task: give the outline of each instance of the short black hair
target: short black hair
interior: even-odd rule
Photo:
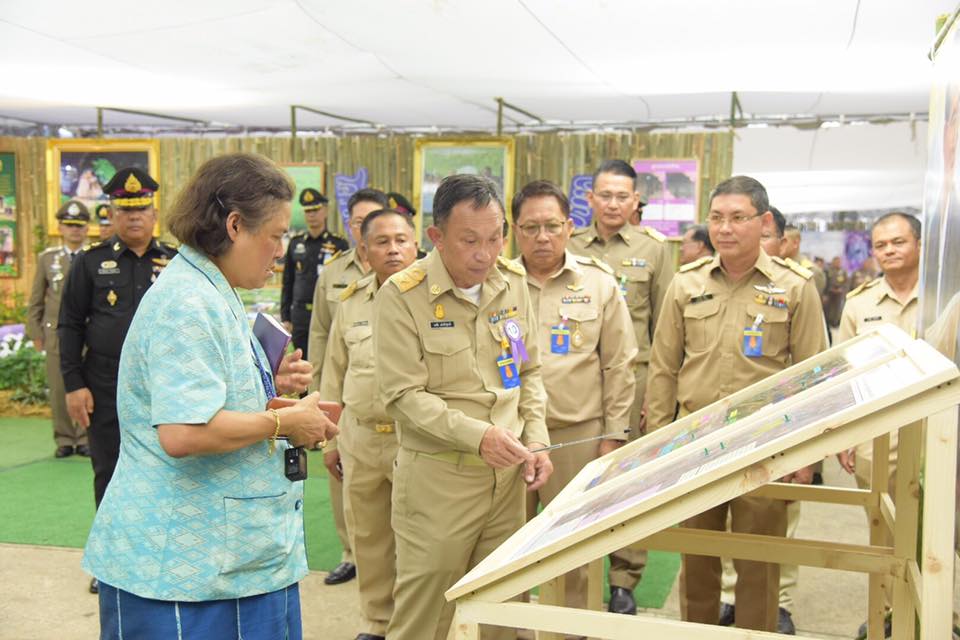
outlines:
[[[622,160],[616,159],[612,159],[603,161],[593,174],[593,183],[595,184],[599,175],[605,173],[627,177],[632,180],[634,190],[636,190],[637,184],[637,174],[634,168],[628,163]]]
[[[415,231],[415,225],[411,215],[405,211],[393,208],[386,208],[373,211],[368,214],[361,224],[360,236],[365,239],[374,220],[387,215],[396,215],[402,217],[411,229]]]
[[[921,240],[922,230],[922,225],[920,219],[915,216],[902,212],[895,211],[883,215],[874,222],[871,228],[871,237],[874,228],[878,225],[891,219],[897,217],[901,218],[907,221],[915,238],[919,241]]]
[[[750,198],[753,207],[759,216],[770,210],[769,200],[766,189],[760,182],[749,176],[738,175],[727,179],[718,184],[710,194],[708,201],[711,207],[714,198],[721,195],[744,195]]]
[[[709,233],[706,225],[693,225],[688,229],[694,230],[691,239],[697,242],[701,242],[710,253],[715,253],[715,250],[710,240]]]
[[[783,239],[787,223],[784,215],[776,208],[770,205],[769,209],[773,216],[778,238]]]
[[[495,203],[505,217],[505,209],[501,195],[495,182],[483,176],[466,174],[456,174],[444,178],[434,195],[433,206],[433,216],[435,227],[444,228],[454,206],[462,202],[469,201],[475,209],[487,207],[491,203]]]
[[[386,194],[381,190],[373,188],[362,188],[355,192],[349,199],[347,205],[348,216],[352,216],[352,211],[355,205],[361,202],[371,202],[380,205],[381,208],[388,208],[389,204]]]
[[[511,204],[511,219],[515,224],[518,220],[522,206],[528,199],[542,197],[552,197],[556,199],[560,206],[565,218],[570,218],[570,206],[568,198],[560,188],[552,182],[545,180],[534,180],[523,187],[520,191],[515,194]]]

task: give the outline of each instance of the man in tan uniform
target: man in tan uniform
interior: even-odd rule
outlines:
[[[540,491],[527,493],[527,519],[536,516],[538,503],[547,506],[588,462],[621,446],[629,436],[629,416],[634,397],[634,366],[637,348],[629,313],[609,267],[597,259],[573,255],[565,250],[573,227],[568,199],[556,185],[546,181],[534,181],[515,195],[511,209],[516,238],[538,322],[543,381],[547,394],[547,424],[553,444],[604,435],[610,438],[553,451],[554,473]],[[586,609],[586,571],[583,567],[568,574],[566,582],[566,605]]]
[[[365,629],[356,640],[383,640],[388,622],[393,612],[393,591],[395,580],[395,542],[390,520],[393,468],[398,446],[393,420],[386,415],[375,384],[372,338],[374,295],[390,276],[411,265],[416,257],[415,230],[410,216],[395,209],[384,209],[369,214],[362,224],[360,237],[372,273],[353,283],[342,294],[327,345],[320,388],[321,398],[338,401],[345,406],[339,423],[341,430],[336,451],[324,455],[342,463],[345,517],[356,564],[360,604]]]
[[[90,213],[82,202],[71,199],[57,211],[56,216],[63,243],[61,247],[50,248],[40,253],[37,259],[37,268],[28,305],[27,318],[27,334],[32,339],[37,350],[46,352],[46,369],[56,446],[55,458],[63,458],[75,454],[89,456],[89,452],[86,429],[73,423],[67,411],[64,383],[60,370],[59,345],[57,335],[58,318],[64,283],[74,256],[82,249],[87,236]]]
[[[549,444],[536,319],[521,267],[499,256],[503,243],[504,208],[494,182],[481,176],[453,175],[440,183],[434,201],[434,225],[427,232],[436,250],[389,280],[375,296],[373,333],[376,377],[387,414],[397,421],[400,447],[394,472],[392,519],[397,548],[397,580],[394,592],[395,610],[386,634],[392,640],[445,640],[455,608],[444,600],[444,591],[524,524],[523,487],[539,491],[553,470],[548,453],[529,451]],[[511,630],[483,629],[483,637],[509,638],[516,635]]]
[[[569,244],[571,253],[599,258],[610,267],[625,298],[632,320],[639,351],[635,374],[635,397],[630,416],[631,439],[639,438],[643,430],[643,409],[651,342],[664,294],[674,273],[672,256],[663,235],[653,229],[629,225],[630,215],[637,210],[641,197],[637,189],[637,174],[629,164],[621,160],[608,160],[601,164],[594,176],[593,189],[587,194],[594,218],[591,226],[575,230]],[[610,555],[609,579],[611,588],[609,611],[634,615],[636,607],[632,593],[642,576],[647,556],[645,550],[628,547]]]
[[[801,254],[800,250],[802,235],[800,229],[789,223],[784,230],[784,239],[781,248],[780,255],[785,259],[791,259],[812,272],[814,281],[817,289],[822,297],[826,292],[827,280],[826,275],[822,268],[805,255]]]
[[[359,250],[360,230],[364,218],[373,211],[387,207],[386,195],[379,190],[366,188],[358,191],[348,201],[350,235],[358,246],[345,252],[336,254],[326,261],[317,281],[313,296],[308,343],[308,350],[314,363],[323,363],[331,325],[342,295],[349,285],[364,276],[368,270],[364,257]],[[332,469],[328,467],[330,498],[337,533],[343,550],[340,563],[329,573],[324,582],[331,585],[349,581],[355,577],[356,571],[343,508],[342,475],[334,463]],[[319,389],[322,367],[315,368],[310,391]]]
[[[753,178],[738,175],[719,184],[711,195],[708,220],[711,238],[718,255],[685,265],[673,280],[665,298],[654,341],[648,390],[648,423],[652,430],[673,422],[679,404],[679,415],[684,416],[825,349],[826,339],[818,296],[810,271],[769,256],[759,248],[761,232],[772,220],[765,188]],[[736,626],[771,631],[777,630],[779,565],[735,560],[738,575],[736,587]],[[685,526],[723,531],[729,509],[732,513],[732,531],[784,536],[786,526],[785,505],[783,501],[744,496],[708,510],[686,521]],[[684,555],[681,579],[681,608],[683,619],[707,624],[718,624],[721,571],[719,557]],[[761,333],[756,339],[746,340],[748,331]]]
[[[708,228],[704,225],[693,225],[686,230],[681,240],[680,261],[681,266],[714,254],[714,250],[709,238]]]

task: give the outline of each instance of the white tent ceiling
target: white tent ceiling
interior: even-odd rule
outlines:
[[[395,127],[493,128],[496,95],[552,122],[636,122],[729,115],[731,92],[737,91],[746,114],[865,114],[926,112],[931,73],[927,52],[933,40],[935,16],[955,10],[956,0],[287,0],[167,0],[163,2],[0,0],[0,115],[53,124],[92,124],[96,105],[145,110],[247,127],[287,127],[292,103]],[[157,120],[109,113],[107,124],[157,124]],[[327,117],[303,114],[300,126],[312,128],[343,124]]]

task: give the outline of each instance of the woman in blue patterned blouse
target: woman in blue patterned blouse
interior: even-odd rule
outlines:
[[[318,394],[310,394],[288,409],[264,410],[269,397],[305,391],[312,367],[296,353],[287,356],[274,378],[262,348],[253,336],[236,288],[255,289],[264,286],[282,252],[281,239],[290,221],[293,184],[275,163],[259,155],[231,154],[207,161],[185,187],[167,220],[171,233],[181,241],[180,251],[143,298],[122,348],[117,398],[122,446],[116,471],[97,514],[84,554],[83,567],[100,581],[101,639],[232,638],[275,640],[301,638],[298,582],[307,572],[303,525],[303,482],[291,482],[284,474],[284,450],[290,446],[314,446],[338,431],[317,406]]]

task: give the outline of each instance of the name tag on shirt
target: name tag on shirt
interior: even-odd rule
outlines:
[[[569,353],[570,339],[570,330],[564,325],[554,325],[551,329],[551,337],[550,344],[552,353],[561,355],[565,355]]]
[[[747,327],[743,333],[743,354],[748,357],[758,357],[762,356],[762,351],[763,331],[752,327]]]

